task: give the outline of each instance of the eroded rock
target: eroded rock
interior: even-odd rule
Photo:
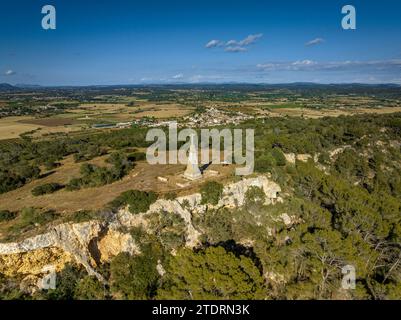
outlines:
[[[125,252],[131,254],[131,255],[140,253],[140,249],[136,244],[130,234],[120,232],[120,231],[111,229],[107,233],[98,243],[98,247],[100,254],[100,258],[101,262],[107,262],[120,253]]]
[[[210,207],[218,209],[224,207],[231,208],[240,207],[245,204],[247,191],[252,187],[260,187],[266,195],[266,205],[282,200],[279,196],[281,189],[279,185],[263,176],[248,178],[225,186],[220,200],[216,206],[201,204],[201,194],[197,193],[172,200],[160,199],[151,205],[147,212],[132,215],[127,208],[122,208],[117,214],[109,216],[104,222],[96,220],[80,223],[66,223],[53,227],[46,233],[14,243],[0,243],[0,273],[8,275],[22,274],[29,275],[38,275],[42,273],[45,266],[52,265],[58,271],[63,269],[66,263],[73,262],[80,264],[85,267],[89,275],[95,276],[104,283],[103,277],[96,270],[97,264],[109,261],[115,256],[122,252],[127,252],[131,254],[139,254],[140,250],[130,234],[120,231],[137,226],[143,226],[147,230],[147,216],[153,213],[163,212],[177,214],[184,220],[186,227],[186,246],[193,247],[199,244],[199,238],[201,234],[194,226],[192,222],[193,213],[202,214]],[[26,278],[27,289],[31,290],[31,278]],[[158,271],[162,273],[160,266]]]

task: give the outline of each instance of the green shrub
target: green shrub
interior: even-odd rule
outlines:
[[[16,189],[33,180],[39,177],[40,173],[40,169],[38,167],[29,165],[25,163],[15,167],[11,170],[5,170],[0,167],[0,194]]]
[[[247,206],[252,205],[261,205],[265,202],[266,198],[266,196],[262,188],[254,186],[251,186],[247,191],[245,195],[245,201]]]
[[[51,300],[73,300],[79,280],[84,276],[85,272],[83,269],[69,263],[64,269],[57,273],[56,284],[56,289],[51,289],[46,292],[43,292],[43,298]]]
[[[41,225],[49,222],[54,220],[59,217],[59,214],[52,210],[41,212],[40,210],[30,207],[28,208],[23,208],[21,212],[21,215],[20,226],[25,226],[38,224]]]
[[[25,164],[22,165],[15,168],[15,172],[20,176],[27,181],[31,181],[38,178],[40,175],[40,170],[37,166],[33,166]]]
[[[0,168],[0,194],[16,189],[24,185],[26,181],[26,180],[19,176],[9,171],[2,171]]]
[[[106,150],[98,145],[86,145],[80,147],[83,148],[78,150],[78,151],[79,152],[74,154],[74,161],[76,162],[80,162],[90,160],[99,156],[105,155],[107,152]]]
[[[51,170],[56,168],[60,166],[61,164],[55,161],[50,160],[48,161],[43,165],[45,165],[45,169],[47,170]]]
[[[74,212],[71,216],[67,218],[67,221],[72,221],[76,223],[79,223],[88,221],[93,220],[97,218],[96,212],[84,210],[82,210],[80,211]]]
[[[319,155],[318,160],[318,162],[321,164],[330,164],[331,162],[330,156],[329,156],[328,152],[323,152]]]
[[[255,159],[255,171],[257,172],[264,173],[271,172],[273,167],[275,166],[276,162],[273,156],[269,153],[268,154],[264,154],[259,156]]]
[[[111,208],[116,209],[125,205],[129,205],[129,211],[134,214],[147,211],[152,203],[154,203],[157,199],[157,194],[153,192],[148,192],[137,190],[130,190],[125,192],[124,192],[110,203]]]
[[[145,252],[138,256],[132,256],[127,253],[121,253],[112,259],[110,266],[111,291],[117,299],[148,299],[153,296],[157,287],[157,283],[159,276],[156,268],[157,264],[156,256]]]
[[[283,153],[280,149],[276,148],[274,148],[271,153],[274,159],[277,166],[284,166],[286,165],[286,161],[285,157]]]
[[[69,191],[78,190],[82,188],[99,187],[104,185],[109,184],[118,180],[125,176],[133,167],[133,163],[126,158],[123,154],[117,152],[112,154],[106,161],[113,164],[113,168],[99,167],[92,164],[86,163],[82,164],[80,169],[81,177],[79,178],[72,178],[65,188]]]
[[[13,239],[13,237],[17,236],[36,227],[42,226],[58,218],[61,215],[52,210],[44,211],[34,208],[31,207],[27,208],[23,208],[20,213],[19,217],[8,229],[8,239]]]
[[[72,178],[65,187],[67,191],[73,191],[81,189],[81,179],[77,178]]]
[[[222,195],[223,191],[223,185],[219,183],[214,181],[209,181],[211,182],[207,182],[201,186],[202,204],[209,204],[216,205],[219,201]]]
[[[210,247],[203,250],[194,251],[187,249],[180,250],[169,262],[166,268],[166,277],[163,282],[163,287],[158,290],[158,298],[163,299],[198,299],[202,300],[219,299],[262,299],[266,297],[265,280],[258,269],[250,258],[243,256],[237,256],[221,247]]]
[[[131,161],[137,162],[135,161],[141,161],[146,159],[146,153],[140,152],[135,152],[133,153],[128,155],[128,159]]]
[[[166,250],[170,251],[174,248],[185,245],[186,224],[183,218],[179,214],[175,213],[170,213],[161,211],[163,212],[153,213],[147,216],[148,230],[157,237]]]
[[[17,214],[15,212],[11,212],[7,210],[0,210],[0,222],[8,221],[13,220],[16,216]]]
[[[24,293],[21,292],[18,281],[16,278],[8,276],[3,275],[5,274],[0,273],[0,301],[5,300],[23,300],[27,298]]]
[[[114,152],[110,154],[110,155],[106,160],[106,162],[115,165],[113,164],[121,163],[125,157],[123,152]]]
[[[232,212],[228,211],[228,210],[224,208],[219,210],[209,210],[204,213],[202,221],[200,225],[201,229],[206,231],[204,241],[208,243],[218,243],[223,241],[227,241],[233,238],[233,217]]]
[[[74,292],[74,299],[79,300],[104,300],[106,297],[106,291],[104,285],[98,281],[96,277],[92,276],[86,276],[77,282]]]
[[[49,183],[47,184],[41,185],[36,187],[31,191],[34,196],[38,196],[46,194],[50,194],[55,192],[63,188],[64,186],[60,184],[56,183]]]
[[[177,194],[174,192],[170,192],[164,195],[164,199],[169,200],[173,200],[177,198]]]

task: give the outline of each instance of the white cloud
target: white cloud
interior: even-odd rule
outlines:
[[[228,46],[238,45],[237,44],[239,43],[235,40],[231,40],[227,41],[225,45]]]
[[[239,52],[243,52],[248,50],[244,47],[238,46],[229,46],[225,48],[224,51],[229,52],[235,52],[233,53]]]
[[[181,73],[175,75],[171,78],[176,79],[181,79],[185,76]]]
[[[230,40],[225,43],[226,46],[237,46],[242,47],[247,46],[254,43],[260,38],[264,35],[261,33],[258,34],[254,34],[248,35],[245,39],[238,41],[234,40]]]
[[[401,60],[397,59],[389,60],[379,60],[357,61],[348,61],[350,60],[340,61],[318,62],[306,59],[304,60],[282,62],[270,62],[256,65],[257,69],[267,71],[335,71],[350,70],[363,71],[370,70],[374,72],[386,71],[399,72],[401,65]]]
[[[209,82],[214,82],[223,80],[225,77],[221,75],[215,74],[204,75],[198,74],[194,74],[196,75],[193,75],[188,78],[188,83],[192,83]]]
[[[262,33],[258,33],[260,34],[249,35],[244,39],[239,42],[238,44],[241,46],[246,46],[251,44],[255,42],[264,35]]]
[[[305,69],[309,67],[311,67],[317,65],[317,62],[311,60],[305,59],[307,60],[299,60],[291,63],[287,68],[290,69],[294,70]]]
[[[207,48],[211,48],[219,46],[222,43],[218,40],[212,40],[208,42],[205,46]]]
[[[7,70],[4,74],[4,75],[9,76],[17,74],[16,73],[16,72],[10,69],[11,70]]]
[[[302,66],[306,65],[308,66],[310,65],[314,65],[317,63],[311,60],[299,60],[294,62],[293,61],[292,65],[304,65]]]
[[[312,40],[311,40],[304,44],[307,46],[312,46],[323,43],[325,40],[322,38],[316,38]]]
[[[262,32],[257,34],[251,34],[249,35],[245,38],[239,41],[235,40],[230,40],[226,42],[223,42],[219,40],[212,40],[208,42],[205,46],[207,48],[211,48],[225,46],[224,51],[229,52],[243,52],[248,50],[247,47],[248,46],[254,43],[263,36]]]
[[[275,63],[266,63],[264,64],[258,64],[255,66],[259,69],[267,70],[271,70],[277,67],[279,65]]]

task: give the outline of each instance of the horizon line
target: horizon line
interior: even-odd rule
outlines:
[[[144,86],[142,87],[151,86],[178,86],[201,85],[213,85],[217,86],[222,85],[292,85],[296,84],[303,85],[339,85],[360,85],[373,86],[388,85],[397,86],[401,87],[401,83],[389,82],[379,82],[375,83],[361,82],[302,82],[293,81],[295,82],[242,82],[228,81],[226,82],[196,82],[198,83],[190,82],[173,82],[169,83],[163,82],[136,83],[126,84],[122,83],[118,84],[82,84],[76,85],[72,84],[52,85],[29,84],[25,83],[19,83],[13,84],[6,82],[0,83],[0,85],[7,85],[11,86],[15,88],[51,88],[55,88],[96,87],[121,87]]]

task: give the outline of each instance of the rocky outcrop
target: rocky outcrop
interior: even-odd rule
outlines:
[[[14,276],[18,274],[27,274],[38,275],[43,273],[44,268],[48,265],[54,266],[55,270],[58,271],[62,270],[66,264],[73,261],[73,257],[61,249],[53,247],[49,248],[43,248],[17,254],[6,254],[0,255],[0,273],[10,276]]]
[[[307,162],[309,159],[313,159],[314,157],[312,155],[308,154],[297,154],[296,156],[296,160],[303,162]]]
[[[310,159],[314,159],[315,162],[318,160],[310,154],[302,154],[288,153],[284,153],[284,156],[287,162],[291,164],[295,164],[297,160],[302,162],[306,162]]]
[[[98,237],[103,228],[103,223],[96,221],[91,221],[77,224],[69,223],[61,224],[55,227],[47,233],[30,238],[17,243],[0,244],[0,255],[17,255],[21,259],[25,258],[25,253],[33,252],[35,253],[47,248],[58,248],[69,255],[73,257],[76,262],[83,265],[86,269],[88,274],[96,276],[99,280],[103,281],[102,276],[95,271],[93,266],[95,265],[90,249],[90,243],[94,238]]]
[[[74,262],[83,265],[89,274],[97,277],[100,281],[104,281],[103,277],[96,271],[96,266],[100,263],[107,261],[122,252],[127,252],[131,254],[140,254],[139,248],[129,233],[120,231],[141,225],[147,230],[147,216],[153,213],[164,212],[177,214],[184,220],[186,227],[186,246],[193,247],[199,243],[200,232],[194,226],[192,222],[193,213],[201,214],[211,207],[215,209],[224,207],[233,208],[245,205],[247,191],[252,187],[260,187],[266,195],[266,205],[282,200],[279,196],[281,189],[279,185],[264,176],[258,177],[245,179],[225,186],[220,201],[214,206],[203,204],[201,195],[197,193],[172,200],[159,199],[151,205],[148,211],[134,215],[129,212],[127,207],[113,215],[109,215],[105,221],[96,220],[80,223],[66,223],[53,227],[46,233],[15,243],[0,243],[0,272],[7,274],[19,273],[36,275],[42,272],[43,267],[50,264],[60,271],[67,262]]]
[[[225,186],[223,190],[223,195],[217,206],[218,207],[240,207],[244,205],[247,191],[252,187],[257,187],[263,190],[266,197],[265,204],[270,204],[275,202],[280,199],[279,194],[281,190],[280,186],[266,177],[264,176],[254,178],[246,179],[236,183]]]
[[[111,260],[115,256],[122,252],[126,252],[132,254],[140,254],[140,249],[134,241],[130,234],[121,232],[117,230],[110,229],[103,238],[100,239],[97,246],[100,254],[100,262],[107,262]]]
[[[287,162],[291,164],[295,164],[296,160],[296,156],[295,153],[284,153],[284,156]]]
[[[245,203],[247,191],[252,187],[260,187],[264,192],[266,197],[265,204],[271,204],[282,200],[279,194],[281,190],[280,186],[276,183],[270,180],[265,176],[258,177],[245,179],[238,182],[226,185],[223,190],[222,196],[217,205],[203,204],[201,194],[197,193],[187,196],[179,197],[173,200],[160,199],[151,205],[147,212],[137,215],[132,215],[127,208],[118,212],[118,221],[128,227],[142,225],[146,228],[146,216],[153,213],[162,212],[173,213],[178,215],[185,221],[187,229],[186,232],[186,246],[193,247],[199,243],[198,239],[200,235],[200,231],[196,230],[192,223],[192,214],[203,214],[208,208],[217,209],[224,207],[233,208],[242,207]]]
[[[344,150],[351,148],[353,148],[349,145],[344,145],[346,146],[339,147],[334,149],[330,151],[329,152],[329,156],[332,161],[340,154],[344,152]]]

